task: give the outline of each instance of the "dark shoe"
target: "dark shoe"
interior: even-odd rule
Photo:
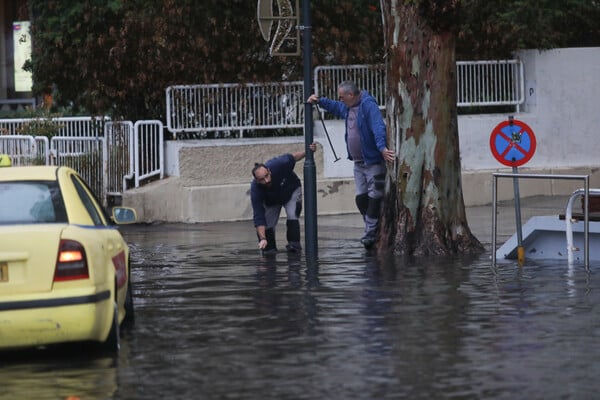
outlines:
[[[374,237],[368,236],[364,236],[366,237],[361,238],[361,242],[365,248],[366,249],[371,249],[375,243],[376,241]]]
[[[293,242],[286,244],[286,250],[291,253],[299,253],[301,250],[302,249],[299,243]]]
[[[272,248],[267,248],[262,250],[261,252],[263,256],[271,256],[277,254],[278,251],[277,248],[276,248],[270,247]]]

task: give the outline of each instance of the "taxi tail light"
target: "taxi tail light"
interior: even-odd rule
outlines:
[[[54,282],[83,279],[89,279],[89,271],[84,247],[77,241],[62,239],[60,242],[54,277]]]

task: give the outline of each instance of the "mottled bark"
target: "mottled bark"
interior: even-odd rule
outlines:
[[[382,251],[393,250],[396,254],[429,255],[440,255],[454,253],[473,253],[482,251],[483,247],[472,234],[467,222],[462,191],[456,103],[455,50],[455,36],[448,27],[448,20],[443,17],[451,17],[453,1],[438,1],[432,6],[426,1],[419,2],[396,0],[382,0],[382,10],[384,14],[384,31],[387,54],[388,93],[387,108],[388,140],[399,153],[396,163],[389,165],[379,247]]]

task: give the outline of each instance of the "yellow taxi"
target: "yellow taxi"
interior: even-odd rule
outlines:
[[[72,168],[61,166],[0,167],[0,350],[5,350],[70,342],[91,341],[100,342],[107,350],[115,351],[119,349],[121,324],[134,322],[133,299],[130,277],[129,248],[115,224],[136,222],[135,210],[125,207],[115,207],[109,216],[80,175]]]

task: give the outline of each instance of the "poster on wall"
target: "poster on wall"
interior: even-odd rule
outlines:
[[[31,72],[23,70],[24,63],[31,58],[31,38],[29,29],[30,25],[30,21],[14,21],[13,26],[14,56],[14,72],[15,92],[30,92],[32,89],[32,76]]]

